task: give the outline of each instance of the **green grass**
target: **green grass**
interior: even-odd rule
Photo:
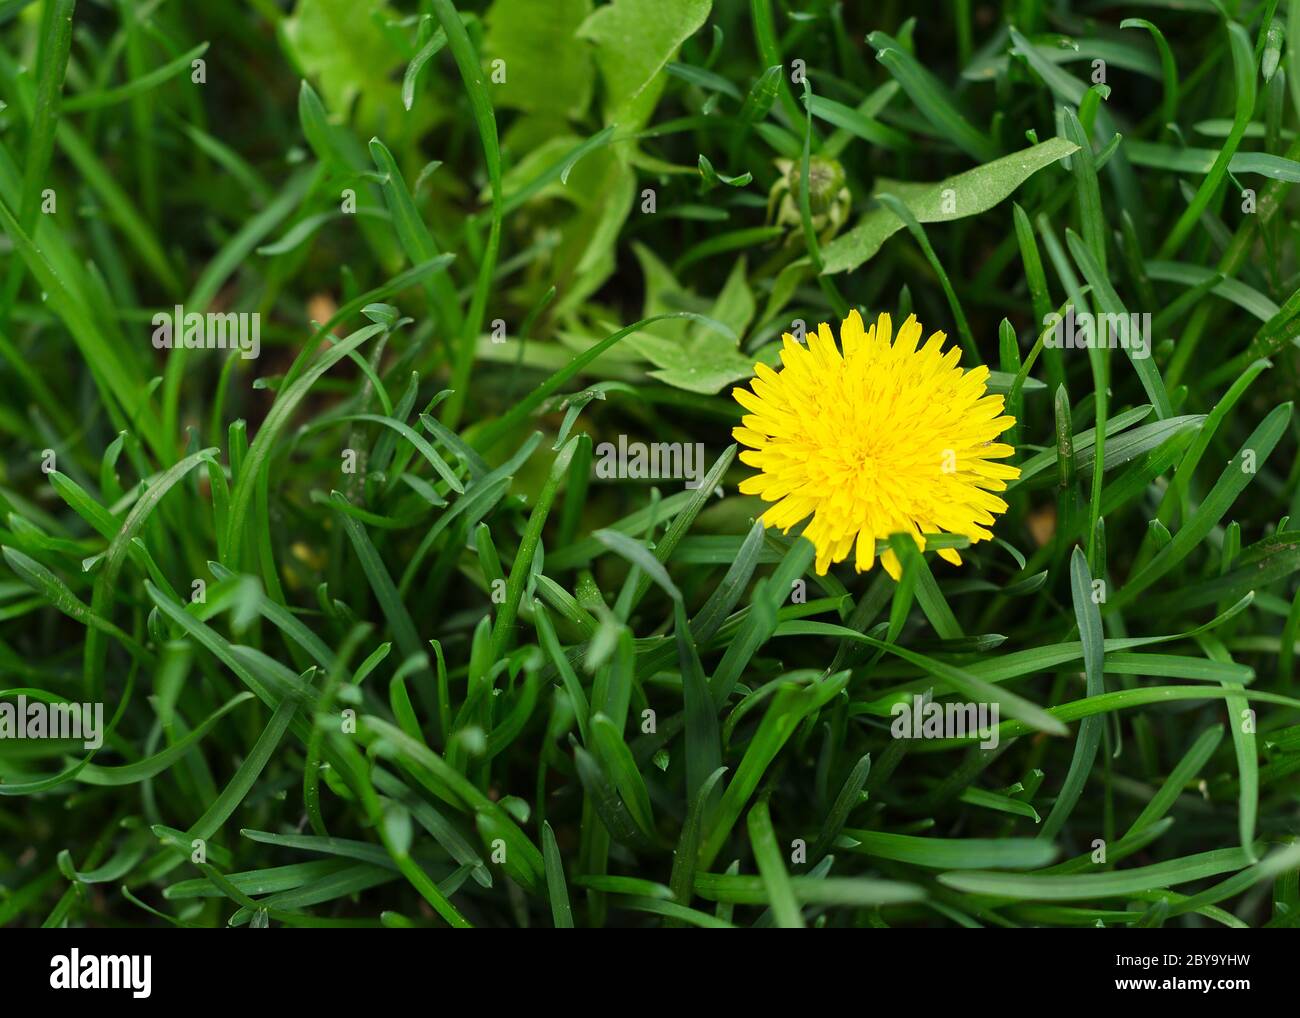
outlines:
[[[1297,393],[1300,281],[1295,183],[1300,181],[1300,2],[1049,4],[1026,0],[932,5],[771,0],[316,0],[141,4],[0,2],[0,703],[103,703],[104,742],[0,738],[0,924],[19,926],[1293,926],[1300,922],[1300,529]],[[841,566],[819,578],[805,539],[762,529],[729,433],[742,412],[729,394],[790,330],[839,320],[849,308],[917,317],[985,365],[1017,420],[1010,510],[958,569],[896,537],[902,581]],[[154,348],[155,315],[173,309],[259,314],[261,353]],[[1066,309],[1151,316],[1153,355],[1049,346],[1048,321]],[[998,740],[893,737],[894,708],[930,691],[936,701],[998,707]],[[603,476],[601,443],[700,443],[705,483]]]

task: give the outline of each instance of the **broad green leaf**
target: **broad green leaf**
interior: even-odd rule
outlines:
[[[657,367],[650,376],[675,387],[703,394],[717,393],[727,384],[753,375],[755,357],[738,352],[738,344],[755,313],[755,304],[748,280],[747,260],[742,256],[736,262],[707,317],[726,327],[731,335],[705,324],[675,320],[662,323],[653,332],[645,331],[629,338],[628,344]],[[647,298],[644,312],[645,318],[680,305],[687,297],[667,268],[645,247],[637,245],[636,252],[647,278]]]
[[[354,101],[360,99],[363,122],[375,123],[382,110],[400,110],[400,92],[393,73],[404,63],[401,52],[396,49],[373,15],[386,20],[396,18],[395,12],[380,0],[298,0],[291,15],[280,26],[281,38],[298,65],[308,76],[318,81],[327,106],[336,111],[350,109]]]
[[[683,42],[701,27],[711,11],[711,0],[613,0],[596,9],[579,28],[578,35],[594,44],[596,58],[605,86],[605,121],[634,131],[645,123],[653,110],[666,83],[665,68]]]
[[[531,0],[494,0],[486,16],[485,56],[490,60],[503,60],[504,81],[497,82],[494,94],[496,104],[535,113],[550,114],[576,119],[584,116],[591,99],[595,73],[589,45],[576,34],[592,10],[591,0],[551,0],[543,5]]]
[[[935,183],[920,183],[878,179],[874,189],[896,195],[921,223],[943,222],[975,215],[991,209],[1009,196],[1033,174],[1076,151],[1077,146],[1061,138],[1054,138]],[[905,225],[889,209],[877,208],[868,212],[857,225],[821,249],[826,273],[850,272],[873,257],[887,239]]]

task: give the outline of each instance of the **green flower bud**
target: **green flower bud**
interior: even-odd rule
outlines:
[[[812,215],[822,215],[829,211],[845,186],[845,173],[841,164],[836,160],[819,156],[812,156],[809,161],[809,204]],[[801,187],[801,160],[793,163],[787,177],[791,195],[798,201]]]

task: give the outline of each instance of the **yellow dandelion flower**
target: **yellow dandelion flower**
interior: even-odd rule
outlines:
[[[876,541],[895,533],[909,534],[924,551],[924,533],[950,532],[978,541],[994,536],[988,528],[1009,506],[995,494],[1021,473],[1017,467],[993,461],[1014,454],[1013,447],[993,441],[1016,422],[1003,414],[1003,397],[986,394],[987,368],[959,369],[960,349],[941,350],[947,335],[937,331],[918,349],[923,326],[911,315],[892,338],[891,316],[882,313],[870,330],[854,310],[840,328],[840,348],[825,322],[804,346],[786,333],[779,371],[759,362],[750,389],[733,388],[733,396],[748,412],[732,435],[746,447],[739,459],[761,471],[740,484],[740,491],[770,501],[762,522],[785,531],[812,514],[804,534],[816,547],[816,571],[824,576],[830,564],[844,560],[856,546],[856,571],[871,570],[876,556]],[[891,549],[880,556],[886,571],[898,580],[901,565]],[[955,549],[940,549],[939,556],[957,565],[962,561]]]

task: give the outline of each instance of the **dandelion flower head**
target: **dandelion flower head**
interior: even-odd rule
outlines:
[[[949,532],[977,541],[991,539],[995,515],[1007,511],[1007,503],[996,494],[1019,475],[1019,468],[995,461],[1011,456],[1015,449],[995,440],[1016,422],[1004,414],[1003,396],[987,394],[988,368],[960,369],[960,348],[943,349],[946,333],[936,331],[921,346],[922,326],[912,315],[894,333],[890,316],[883,312],[868,330],[855,309],[841,325],[838,348],[829,325],[822,323],[805,345],[785,334],[779,370],[759,362],[749,388],[733,388],[733,397],[748,411],[732,435],[746,447],[739,458],[759,471],[742,482],[740,491],[770,502],[762,521],[785,532],[811,514],[803,535],[815,545],[817,573],[853,554],[857,572],[873,568],[877,541],[896,533],[909,534],[923,551],[926,533]],[[885,570],[897,580],[902,568],[893,550],[884,550],[880,557]],[[957,550],[945,547],[937,553],[952,564],[962,563]]]

